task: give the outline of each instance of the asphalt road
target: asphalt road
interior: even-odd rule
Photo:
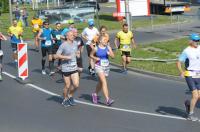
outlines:
[[[185,132],[187,131],[198,132],[200,128],[199,122],[192,122],[185,120],[185,113],[183,103],[185,99],[190,97],[190,92],[187,91],[187,87],[185,83],[162,79],[132,72],[129,72],[128,75],[122,75],[117,67],[111,67],[110,75],[108,79],[108,83],[112,98],[116,100],[112,107],[106,107],[104,104],[104,97],[100,93],[100,105],[93,105],[91,102],[91,93],[94,91],[97,80],[90,77],[85,69],[81,76],[80,87],[75,96],[77,102],[77,106],[65,108],[61,105],[62,97],[63,81],[60,74],[56,74],[50,78],[50,76],[41,74],[41,54],[32,50],[33,46],[29,45],[28,56],[29,54],[29,78],[32,83],[26,85],[18,83],[14,78],[17,73],[11,57],[11,49],[8,42],[3,42],[3,49],[5,54],[4,61],[4,80],[0,84],[0,107],[0,131],[5,132],[62,132],[66,131],[75,132],[114,132],[161,132]],[[200,117],[199,107],[198,105],[195,111],[198,117]],[[87,59],[84,62],[86,68]]]

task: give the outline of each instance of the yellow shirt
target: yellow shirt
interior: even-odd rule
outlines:
[[[120,44],[120,50],[123,51],[131,51],[131,49],[130,45],[133,37],[133,33],[130,31],[129,31],[126,33],[122,31],[118,32],[116,36],[119,40]]]
[[[39,31],[41,26],[42,26],[43,22],[41,19],[34,19],[32,20],[31,21],[31,25],[33,26],[33,30],[31,31],[35,32],[38,32]]]
[[[11,26],[10,28],[9,26],[8,33],[13,34],[19,39],[19,34],[22,34],[23,32],[23,31],[22,27],[18,26],[14,27],[15,26]]]

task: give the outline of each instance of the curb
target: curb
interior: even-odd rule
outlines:
[[[149,71],[141,70],[136,68],[132,68],[128,67],[128,70],[134,72],[142,74],[151,76],[164,79],[176,81],[181,82],[185,82],[184,78],[181,78],[177,76],[170,75],[159,73]],[[111,62],[110,63],[110,64],[119,68],[121,68],[121,65]]]

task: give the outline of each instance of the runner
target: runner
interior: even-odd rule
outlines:
[[[45,75],[46,75],[45,67],[46,57],[48,53],[48,55],[49,67],[50,71],[49,75],[51,75],[55,72],[52,71],[53,67],[52,54],[53,51],[52,50],[53,43],[52,42],[52,30],[53,29],[49,28],[49,23],[45,21],[44,23],[43,21],[43,26],[45,27],[41,29],[38,34],[38,39],[41,40],[41,44],[42,58],[42,62],[41,60],[42,66],[42,74]]]
[[[89,66],[88,68],[90,72],[90,74],[95,75],[94,67],[94,63],[93,59],[90,58],[90,54],[92,50],[93,46],[91,45],[92,41],[94,38],[94,37],[99,35],[99,32],[95,26],[94,28],[94,21],[93,19],[89,19],[88,22],[88,27],[83,30],[82,35],[82,37],[85,41],[86,39],[86,47],[89,59]]]
[[[66,33],[71,30],[75,29],[74,21],[72,20],[68,20],[68,27],[64,28],[61,34],[62,35],[61,38],[65,40],[66,38]]]
[[[78,51],[81,53],[77,55],[77,63],[79,75],[80,77],[80,73],[83,71],[82,56],[82,55],[84,47],[84,43],[81,37],[78,36],[78,30],[76,29],[71,30],[73,31],[75,39],[73,40],[77,42],[78,46]]]
[[[63,92],[63,96],[64,98],[62,104],[63,105],[66,107],[75,105],[74,99],[73,96],[75,92],[79,86],[79,77],[77,69],[77,64],[76,57],[78,49],[78,45],[77,44],[75,40],[74,42],[74,35],[72,31],[68,31],[66,36],[67,40],[66,41],[62,43],[57,52],[57,57],[60,59],[62,59],[61,69],[63,76],[65,84]],[[74,89],[69,89],[72,88]]]
[[[37,36],[39,32],[41,27],[42,27],[43,22],[39,17],[38,19],[37,15],[33,16],[33,19],[31,20],[31,24],[33,29],[32,30],[34,37],[34,43],[36,47],[35,46],[35,51],[39,52],[39,41],[37,37]]]
[[[113,100],[109,97],[109,93],[107,84],[107,80],[106,77],[108,76],[109,72],[109,62],[108,58],[109,56],[113,58],[114,58],[114,53],[112,51],[111,47],[107,44],[107,40],[103,37],[100,37],[99,40],[98,44],[92,51],[90,57],[95,60],[95,71],[97,74],[99,78],[99,81],[96,87],[96,89],[95,93],[92,93],[92,100],[94,104],[97,104],[98,102],[97,95],[102,88],[103,92],[103,93],[105,97],[106,101],[106,105],[110,106],[113,102],[114,104],[114,100]]]
[[[12,56],[17,67],[17,44],[21,42],[22,41],[22,37],[23,31],[22,27],[18,26],[17,23],[18,23],[16,19],[13,20],[13,25],[9,27],[8,31],[8,35],[12,38],[10,39],[11,43],[11,46],[13,51],[13,55]]]
[[[2,81],[3,80],[2,75],[3,63],[2,65],[3,57],[3,51],[1,45],[1,40],[7,40],[7,39],[0,31],[0,81]]]
[[[53,62],[54,64],[54,60],[56,59],[56,53],[58,49],[62,42],[61,41],[61,34],[63,30],[61,28],[61,23],[57,22],[59,23],[56,23],[56,28],[52,30],[52,34],[54,42],[53,45]],[[60,67],[61,61],[59,58],[57,68],[59,71]]]
[[[200,39],[199,35],[195,33],[194,33],[190,35],[190,37],[189,46],[183,50],[183,51],[179,57],[179,58],[177,62],[177,67],[182,77],[185,77],[185,79],[190,91],[192,92],[192,97],[191,101],[187,100],[185,102],[186,111],[187,115],[187,119],[190,120],[194,121],[198,121],[198,118],[194,116],[194,109],[196,104],[200,97],[200,47],[198,44],[198,43]],[[182,69],[181,61],[187,63],[186,66],[185,70]]]
[[[128,30],[128,26],[127,24],[123,24],[123,27],[122,31],[119,31],[116,36],[115,41],[115,46],[117,50],[118,48],[121,52],[122,60],[122,73],[127,74],[127,66],[131,61],[131,50],[132,48],[136,48],[136,45],[133,37],[133,33],[132,32]],[[119,41],[119,46],[118,44]]]
[[[92,41],[92,45],[95,47],[98,43],[99,38],[100,36],[103,37],[106,42],[106,44],[107,42],[109,46],[110,45],[109,40],[109,36],[107,32],[107,27],[105,26],[101,26],[100,29],[100,34],[96,35],[93,39]]]

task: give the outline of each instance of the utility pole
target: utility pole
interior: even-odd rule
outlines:
[[[125,12],[126,22],[128,25],[129,30],[131,30],[131,21],[129,9],[129,0],[125,0]]]
[[[47,0],[47,9],[49,9],[49,0]]]
[[[9,0],[9,9],[10,19],[10,23],[12,26],[12,2],[13,1]]]

